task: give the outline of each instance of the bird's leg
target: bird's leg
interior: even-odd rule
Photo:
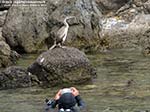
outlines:
[[[56,44],[53,45],[53,46],[48,49],[51,50],[55,48],[56,46]]]
[[[54,42],[54,45],[48,49],[50,50],[54,49],[56,46],[56,42]]]

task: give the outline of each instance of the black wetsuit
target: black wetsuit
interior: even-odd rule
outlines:
[[[80,107],[84,107],[85,105],[83,101],[79,95],[75,97],[74,97],[72,93],[64,93],[60,98],[59,100],[54,100],[51,104],[51,108],[55,108],[57,104],[58,106],[58,108],[61,109],[61,108],[66,109],[73,109],[74,108],[76,104]]]

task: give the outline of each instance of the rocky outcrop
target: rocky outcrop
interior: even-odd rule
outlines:
[[[37,51],[41,49],[46,49],[46,42],[49,48],[52,44],[55,37],[54,32],[56,32],[60,27],[64,18],[71,15],[77,17],[76,20],[71,21],[69,22],[70,26],[70,28],[67,39],[68,43],[70,43],[81,38],[85,39],[85,41],[91,39],[95,37],[96,38],[98,33],[99,27],[98,25],[99,21],[100,12],[97,7],[96,3],[92,0],[71,0],[73,1],[67,0],[58,0],[52,1],[54,0],[49,0],[45,3],[47,3],[45,7],[31,7],[25,6],[27,7],[21,7],[13,6],[9,9],[3,30],[3,35],[8,43],[14,50],[28,52],[28,53]],[[44,22],[43,17],[48,18],[48,22]],[[19,50],[16,48],[20,48]]]
[[[15,61],[21,56],[15,51],[11,50],[8,44],[7,45],[5,41],[0,41],[0,68],[6,67],[11,65],[15,63]]]
[[[3,38],[1,34],[1,29],[3,28],[0,28],[0,68],[6,67],[11,65],[15,63],[15,61],[21,56],[15,51],[11,50],[10,46],[5,42],[5,38]]]
[[[137,42],[139,42],[139,46],[141,46],[142,50],[142,51],[144,54],[144,55],[148,56],[146,55],[150,55],[150,14],[148,15],[140,15],[136,17],[132,24],[132,27],[135,28],[136,32],[140,32],[139,33],[137,36],[137,37],[139,41]],[[139,29],[136,28],[139,27]]]
[[[52,50],[50,50],[40,55],[36,61],[28,68],[28,71],[37,76],[39,80],[43,82],[43,83],[47,83],[47,85],[53,86],[57,85],[74,84],[81,84],[85,83],[89,81],[95,76],[96,76],[96,73],[94,69],[90,64],[89,60],[87,58],[84,53],[75,48],[71,48],[65,47],[67,48],[56,48]]]
[[[98,33],[100,29],[99,24],[99,17],[103,16],[102,15],[100,10],[99,10],[97,5],[95,1],[93,0],[71,0],[73,1],[67,0],[57,0],[60,2],[56,2],[48,1],[48,26],[50,30],[50,35],[51,39],[53,39],[55,38],[55,34],[62,24],[63,19],[67,16],[74,16],[77,18],[73,20],[68,21],[70,26],[66,42],[67,45],[80,48],[81,49],[85,49],[91,46],[93,43],[91,40],[99,40]],[[53,11],[52,9],[53,6]]]
[[[102,31],[100,33],[101,38],[107,40],[109,44],[109,48],[119,48],[132,47],[136,48],[140,47],[145,48],[145,46],[149,46],[150,45],[149,40],[149,36],[150,36],[149,32],[150,28],[150,15],[138,15],[131,21],[133,22],[126,22],[117,18],[110,18],[105,20],[103,26]]]
[[[116,10],[120,8],[127,3],[131,1],[129,0],[96,0],[98,4],[102,7],[104,7],[102,8],[106,11],[111,10],[111,11]]]
[[[37,82],[32,80],[32,78],[33,80],[32,75],[29,75],[26,69],[20,67],[14,66],[10,66],[12,67],[9,67],[4,70],[0,73],[0,89],[12,89],[16,88],[29,87],[33,85],[37,84]]]
[[[42,49],[46,49],[45,45],[45,41],[48,36],[49,36],[47,32],[45,23],[43,21],[44,13],[46,12],[46,8],[44,7],[40,7],[32,6],[34,7],[28,6],[13,6],[9,9],[5,23],[3,27],[3,34],[2,34],[5,38],[7,42],[10,46],[13,49],[19,52],[25,52],[29,53],[37,51],[39,51]]]
[[[148,1],[144,3],[144,6],[148,13],[150,14],[150,0],[148,0]]]
[[[0,26],[1,28],[4,24],[5,18],[6,18],[7,10],[3,10],[5,11],[0,11]]]
[[[9,45],[8,47],[8,43],[7,45],[4,41],[0,41],[0,67],[4,67],[10,65],[11,63],[10,57],[11,51]]]
[[[77,47],[86,51],[96,49],[101,49],[101,46],[107,45],[106,46],[107,49],[108,44],[113,47],[115,43],[109,42],[103,37],[99,36],[99,32],[103,33],[104,30],[103,27],[106,24],[102,23],[104,18],[108,19],[113,18],[120,18],[126,22],[130,22],[138,15],[142,13],[149,14],[149,0],[70,0],[47,0],[43,7],[30,6],[22,7],[17,6],[13,6],[9,9],[5,23],[3,29],[3,35],[11,48],[19,52],[26,52],[28,53],[40,51],[48,48],[52,45],[56,37],[55,35],[59,28],[63,25],[62,20],[67,16],[75,16],[76,18],[69,21],[70,26],[66,42],[65,44],[69,46]],[[117,30],[118,35],[117,33],[115,41],[120,38],[119,37],[122,31],[123,30]],[[132,36],[131,39],[127,36],[127,40],[132,40]],[[43,18],[44,17],[46,18],[47,22],[44,21]],[[123,32],[121,37],[126,36]],[[112,37],[115,35],[112,33]],[[113,32],[114,28],[113,27],[112,31]],[[119,39],[122,40],[122,38]],[[115,33],[116,34],[116,30]]]

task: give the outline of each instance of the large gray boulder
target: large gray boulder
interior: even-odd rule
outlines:
[[[38,83],[34,80],[32,80],[36,78],[32,78],[32,75],[28,74],[27,70],[24,68],[22,68],[18,66],[12,66],[10,67],[9,67],[4,70],[0,73],[0,89],[11,89],[18,88],[29,87],[33,85],[35,85]]]
[[[28,68],[28,71],[37,76],[40,81],[44,83],[49,83],[46,85],[54,86],[58,85],[73,84],[80,84],[88,82],[97,74],[90,64],[89,60],[87,58],[84,53],[75,48],[71,48],[67,47],[65,48],[56,48],[52,50],[50,50],[40,55],[36,61]]]
[[[10,47],[19,52],[27,52],[29,53],[41,50],[42,49],[46,49],[45,42],[49,35],[47,32],[45,23],[43,21],[44,14],[46,11],[46,7],[32,6],[34,7],[28,6],[12,6],[9,10],[6,18],[5,23],[3,27],[2,34],[5,38]]]

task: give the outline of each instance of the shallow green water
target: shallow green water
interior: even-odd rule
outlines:
[[[113,50],[106,53],[94,55],[88,55],[88,56],[92,63],[97,69],[97,75],[98,75],[97,79],[93,80],[93,85],[76,86],[80,91],[80,93],[87,105],[87,112],[143,112],[147,110],[150,112],[150,58],[142,56],[141,52],[132,50],[120,49],[122,50]],[[48,88],[46,89],[33,87],[31,88],[20,89],[12,90],[6,90],[0,91],[0,112],[43,112],[44,104],[44,98],[52,98],[59,88]],[[18,65],[24,66],[28,66],[35,59],[36,55],[30,56],[25,56],[18,61]]]

